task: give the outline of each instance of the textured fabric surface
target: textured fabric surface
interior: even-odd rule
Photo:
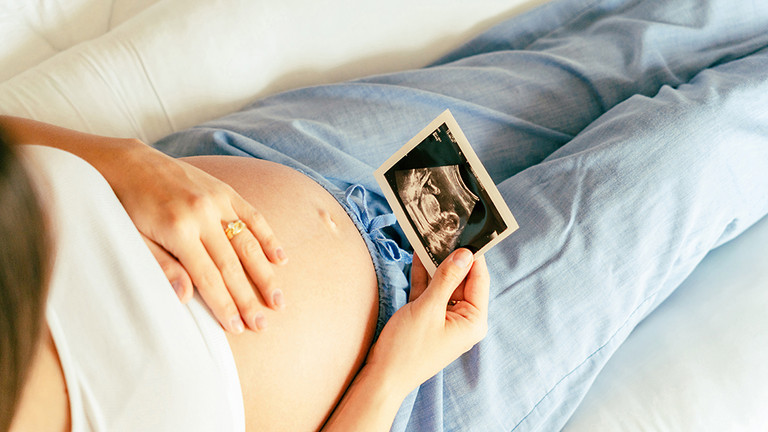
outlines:
[[[164,274],[107,183],[94,168],[75,156],[54,148],[33,146],[25,149],[34,164],[45,173],[44,199],[52,219],[56,258],[52,271],[46,317],[64,371],[73,432],[156,431],[244,431],[243,403],[235,363],[222,328],[197,298],[184,305],[180,303]]]
[[[344,84],[301,89],[265,99],[238,113],[167,138],[157,145],[172,154],[225,153],[256,156],[293,166],[340,190],[358,182],[373,192],[375,213],[387,210],[369,173],[442,110],[450,108],[516,216],[522,228],[486,255],[492,275],[490,333],[482,343],[422,386],[403,404],[393,430],[555,430],[566,422],[606,362],[634,328],[684,280],[711,249],[733,238],[766,214],[768,181],[763,168],[768,161],[766,79],[768,7],[755,3],[734,4],[726,1],[564,1],[554,2],[495,28],[430,68],[373,77]],[[389,282],[406,278],[394,269],[381,280],[382,299],[404,299],[405,288]]]
[[[0,5],[3,77],[15,76],[0,85],[0,112],[29,117],[87,131],[153,140],[173,131],[229,112],[256,98],[286,88],[332,81],[427,64],[468,37],[541,1],[414,2],[402,1],[355,3],[354,11],[345,0],[329,0],[322,6],[303,0],[285,2],[221,0],[114,1],[110,0],[36,1],[11,0]],[[710,425],[748,425],[731,429],[767,429],[767,421],[749,410],[748,401],[761,401],[766,382],[763,372],[768,352],[763,343],[753,343],[768,333],[762,314],[748,313],[766,302],[765,237],[752,232],[714,252],[720,259],[708,259],[691,275],[684,288],[645,321],[611,360],[579,410],[570,430],[637,430],[691,430],[719,415]],[[501,43],[519,50],[548,34],[554,24],[548,14],[536,13],[511,25]],[[416,120],[404,115],[389,123],[370,122],[365,125],[387,136],[392,149],[401,145],[431,119],[431,112]],[[709,14],[719,13],[732,20],[734,30],[739,31],[744,22],[714,8],[699,15],[703,21],[686,14],[669,21],[659,15],[656,30],[679,28],[691,36],[713,28],[705,25]],[[470,52],[493,50],[495,35],[489,32],[488,39],[478,39],[463,52],[458,51],[444,61],[454,60]],[[517,102],[521,107],[556,106],[559,99],[543,90],[539,97]],[[619,40],[637,32],[638,21],[614,21]],[[666,40],[667,45],[679,44],[698,55],[700,50],[687,38],[676,37]],[[627,63],[653,63],[657,54],[651,48],[646,57],[625,57]],[[715,329],[698,323],[709,315],[729,326]],[[535,127],[524,117],[515,121],[516,127]],[[554,23],[564,22],[573,12],[565,9]],[[658,33],[637,43],[658,43]],[[680,338],[665,330],[670,326],[680,327]],[[734,2],[737,9],[763,2]],[[721,391],[723,380],[727,380],[735,391]],[[710,293],[727,288],[727,295],[712,297]],[[465,130],[471,127],[466,115],[460,121]],[[560,144],[548,144],[538,158]],[[569,115],[580,117],[580,109],[573,108]],[[760,233],[765,233],[766,219],[762,220]],[[500,125],[511,118],[500,115]],[[369,193],[369,204],[375,203],[375,196]],[[699,305],[695,313],[685,306]],[[151,5],[139,12],[131,8]],[[107,23],[111,7],[113,24]],[[483,131],[491,121],[476,128]],[[670,373],[660,373],[657,364]]]

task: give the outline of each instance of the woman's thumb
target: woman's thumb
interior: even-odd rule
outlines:
[[[430,302],[435,301],[441,304],[447,303],[453,293],[466,277],[473,261],[473,254],[467,249],[461,248],[456,250],[450,255],[439,265],[431,282],[424,295],[428,296]]]

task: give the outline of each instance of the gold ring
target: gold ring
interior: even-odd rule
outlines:
[[[231,240],[235,236],[241,232],[246,226],[244,222],[238,219],[234,221],[228,223],[228,224],[224,231],[228,239]]]
[[[459,300],[449,300],[448,305],[450,306],[454,306],[459,303]]]

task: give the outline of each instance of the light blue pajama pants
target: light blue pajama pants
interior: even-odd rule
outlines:
[[[607,360],[637,324],[685,279],[708,251],[738,235],[768,212],[768,2],[761,0],[604,0],[558,0],[493,28],[431,67],[288,92],[257,102],[241,112],[168,137],[156,145],[174,155],[211,154],[251,155],[296,167],[316,179],[339,199],[365,234],[380,277],[381,324],[407,299],[407,244],[393,227],[380,228],[389,211],[370,173],[444,109],[450,109],[493,178],[521,228],[486,255],[492,278],[489,333],[485,340],[418,389],[402,404],[393,431],[463,431],[556,430],[563,426]],[[366,202],[356,185],[369,190]]]

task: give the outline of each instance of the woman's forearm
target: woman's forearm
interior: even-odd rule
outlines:
[[[432,280],[416,255],[412,267],[410,301],[396,312],[387,323],[369,353],[365,365],[352,383],[326,425],[323,431],[389,431],[400,406],[408,393],[434,375],[481,340],[487,332],[487,315],[489,291],[489,275],[483,256],[475,257],[468,249],[458,249],[442,262]],[[463,281],[463,293],[457,290]]]
[[[408,390],[396,384],[395,376],[368,364],[363,367],[347,390],[342,399],[323,428],[322,432],[351,431],[389,431],[399,408],[406,395]]]
[[[489,276],[484,257],[474,257],[470,251],[462,248],[455,251],[441,263],[431,280],[418,256],[414,256],[412,268],[410,301],[396,312],[388,321],[368,355],[365,365],[345,394],[323,431],[389,431],[400,405],[408,393],[434,375],[481,340],[486,335],[489,294]],[[463,291],[459,289],[463,281]]]
[[[10,116],[0,115],[0,128],[9,140],[11,142],[19,144],[35,144],[58,148],[79,156],[97,169],[112,184],[119,176],[120,167],[126,167],[126,157],[131,157],[138,152],[155,151],[137,139],[108,137],[95,135],[77,131],[33,120]]]

